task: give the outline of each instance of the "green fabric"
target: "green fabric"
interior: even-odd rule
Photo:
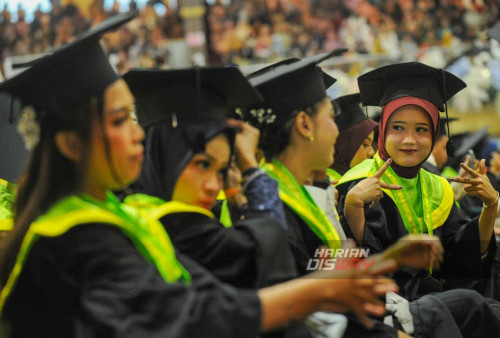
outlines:
[[[99,201],[87,195],[67,197],[55,205],[45,214],[38,218],[35,222],[31,224],[23,240],[13,269],[5,286],[0,292],[0,314],[6,300],[16,281],[29,254],[31,247],[39,237],[56,237],[62,235],[75,226],[92,223],[100,223],[120,228],[131,240],[139,252],[149,261],[154,264],[162,277],[167,283],[174,282],[182,279],[184,283],[190,284],[191,277],[176,258],[173,246],[162,224],[156,220],[146,220],[140,216],[139,211],[132,207],[121,203],[112,193],[108,193],[105,201]]]
[[[229,208],[227,202],[228,201],[224,199],[221,207],[220,222],[224,227],[228,228],[232,226],[232,222],[230,213]]]
[[[326,172],[331,182],[332,180],[339,181],[341,179],[342,175],[335,170],[330,168],[328,168],[327,167]]]
[[[398,177],[400,181],[401,186],[403,186],[404,191],[408,200],[411,205],[415,206],[415,210],[418,218],[423,218],[423,213],[422,204],[418,202],[421,201],[422,196],[421,191],[418,187],[420,186],[420,173],[416,178],[407,179],[400,177]]]
[[[404,189],[398,190],[382,189],[382,191],[394,201],[407,231],[412,234],[427,232],[431,237],[435,228],[444,224],[451,210],[453,203],[453,192],[450,185],[446,179],[421,169],[415,179],[403,181],[394,171],[390,166],[381,177],[382,182],[389,184],[401,185]],[[368,159],[349,170],[340,180],[339,185],[347,182],[372,176],[384,163],[377,152],[373,159]]]
[[[2,179],[0,179],[0,220],[8,220],[13,219],[13,215],[12,208],[14,202],[17,189],[17,185]]]
[[[441,176],[448,178],[455,177],[459,174],[458,173],[456,170],[449,166],[445,166],[442,171]]]
[[[337,249],[341,247],[341,241],[339,236],[335,229],[329,221],[321,208],[317,205],[304,187],[299,185],[292,173],[277,159],[273,159],[271,163],[262,163],[261,168],[272,178],[278,182],[279,194],[282,201],[286,204],[300,217],[325,245],[332,249]]]

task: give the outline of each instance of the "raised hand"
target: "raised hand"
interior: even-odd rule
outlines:
[[[380,181],[382,176],[392,162],[392,159],[388,159],[379,169],[375,174],[361,181],[354,187],[349,191],[346,197],[346,204],[354,204],[359,207],[363,207],[365,203],[370,203],[370,207],[373,207],[383,196],[382,188],[387,189],[395,190],[399,190],[403,187],[399,185],[387,184]]]
[[[319,271],[315,273],[318,278],[330,278],[324,282],[328,284],[324,286],[326,292],[331,292],[322,306],[320,310],[335,312],[354,312],[363,324],[368,328],[374,326],[368,315],[382,316],[385,312],[385,307],[384,303],[380,301],[378,297],[384,295],[388,292],[397,292],[398,288],[394,281],[388,278],[382,276],[395,270],[398,264],[392,259],[386,259],[378,261],[366,268],[352,270],[336,271],[331,272],[323,271]]]
[[[479,163],[478,168],[475,170],[470,167],[464,163],[461,163],[461,167],[470,177],[461,176],[450,178],[451,181],[464,184],[464,189],[466,193],[470,196],[474,196],[480,198],[483,202],[485,206],[492,206],[498,202],[498,192],[493,188],[489,179],[486,174],[486,168],[484,158]]]
[[[236,162],[239,169],[243,172],[248,169],[252,167],[257,167],[258,163],[256,158],[256,154],[260,133],[258,129],[254,127],[249,124],[238,120],[230,119],[225,122],[230,125],[236,127],[237,131],[235,142],[236,154]]]
[[[432,267],[439,268],[440,265],[443,259],[443,248],[439,238],[434,237],[432,238],[425,234],[412,234],[403,237],[384,251],[381,255],[384,259],[393,259],[397,262],[399,266],[404,266],[418,268],[427,268]]]

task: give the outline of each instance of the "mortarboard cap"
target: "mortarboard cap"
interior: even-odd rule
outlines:
[[[487,133],[488,129],[489,128],[485,127],[475,132],[461,134],[453,136],[458,144],[457,150],[455,152],[455,156],[458,160],[462,158],[468,153],[469,149],[473,149],[476,154],[480,153],[481,149],[480,145],[487,139]]]
[[[335,108],[336,112],[335,117],[335,121],[340,131],[347,129],[351,126],[368,119],[368,117],[360,106],[361,98],[359,93],[356,93],[339,97],[332,101],[332,104]]]
[[[446,71],[439,69],[417,62],[410,62],[388,65],[371,71],[358,77],[358,83],[361,94],[361,100],[363,105],[382,106],[395,99],[408,96],[418,97],[426,100],[436,105],[439,110],[444,112],[446,101],[452,97],[466,86],[465,82],[452,74]]]
[[[248,75],[247,76],[248,81],[249,80],[256,77],[261,75],[279,66],[291,64],[295,62],[300,61],[300,59],[296,58],[288,58],[272,64],[263,68],[260,69]],[[336,81],[336,79],[320,69],[321,74],[325,88],[326,89],[327,89],[333,85]]]
[[[129,71],[123,76],[135,97],[138,110],[139,122],[145,127],[167,120],[172,119],[172,124],[185,120],[221,120],[225,121],[229,113],[236,109],[248,106],[262,100],[260,95],[249,83],[237,67],[212,66],[173,70],[142,70],[138,69]]]
[[[336,49],[334,51],[317,55],[298,61],[288,64],[276,67],[260,75],[250,78],[250,83],[257,88],[263,96],[265,101],[261,106],[256,108],[261,108],[269,115],[274,117],[269,122],[279,124],[284,122],[289,114],[298,109],[302,109],[312,105],[320,101],[326,97],[326,91],[321,69],[316,65],[331,57],[344,53],[347,49]],[[253,110],[257,114],[258,109]],[[259,119],[263,116],[255,116]]]
[[[73,41],[55,50],[50,54],[29,63],[31,67],[0,85],[0,90],[18,98],[26,105],[30,105],[40,110],[58,114],[65,113],[68,108],[80,104],[87,99],[103,90],[110,84],[117,80],[118,76],[110,64],[99,42],[100,37],[105,33],[118,27],[136,16],[137,12],[118,14],[106,20],[79,36]]]
[[[488,37],[492,38],[500,42],[500,21],[498,21],[492,26],[488,32]]]

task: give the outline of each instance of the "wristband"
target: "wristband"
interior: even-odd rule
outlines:
[[[499,194],[498,190],[497,192],[497,196],[495,200],[492,204],[488,205],[486,205],[483,201],[483,207],[484,209],[489,208],[494,206],[498,206]]]

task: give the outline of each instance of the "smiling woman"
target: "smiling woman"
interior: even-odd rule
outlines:
[[[494,216],[491,210],[484,208],[482,218],[465,221],[454,202],[451,186],[445,179],[421,169],[423,163],[430,155],[439,131],[439,111],[446,111],[446,101],[466,86],[464,82],[447,72],[418,63],[404,63],[385,66],[358,77],[362,104],[367,105],[377,105],[383,108],[379,129],[378,152],[371,161],[365,161],[348,171],[339,182],[339,210],[346,233],[374,252],[382,251],[404,234],[424,233],[441,238],[446,254],[441,271],[404,271],[396,274],[395,279],[400,283],[402,294],[411,299],[444,288],[475,286],[479,292],[484,292],[489,279],[494,242],[493,233]],[[382,184],[398,184],[402,190],[381,189],[379,201],[367,207],[363,184],[356,185],[362,178],[369,177],[373,179],[388,162],[392,162],[385,172],[375,179]],[[497,197],[484,173],[478,173],[477,190],[486,205],[491,205],[496,201]]]

